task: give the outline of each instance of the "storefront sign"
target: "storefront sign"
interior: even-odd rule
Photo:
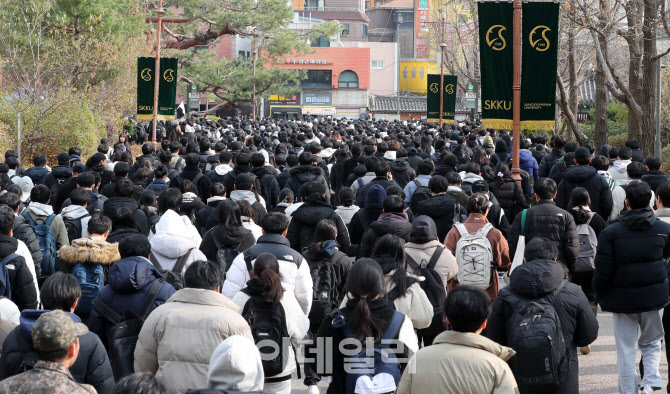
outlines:
[[[287,96],[271,95],[266,102],[270,105],[300,105],[300,94],[295,94],[293,95]]]
[[[295,58],[289,58],[287,57],[284,63],[285,64],[295,64],[316,65],[324,65],[328,64],[327,59],[317,59]],[[278,61],[279,64],[282,64],[282,61]]]
[[[332,106],[332,92],[304,92],[304,105],[309,106]]]

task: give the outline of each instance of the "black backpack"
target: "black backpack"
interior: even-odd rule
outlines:
[[[431,258],[427,263],[423,259],[419,264],[408,254],[406,255],[408,265],[425,278],[424,281],[419,282],[426,295],[433,306],[434,317],[429,327],[417,330],[423,335],[426,336],[434,334],[438,334],[445,330],[445,318],[443,308],[446,297],[446,289],[439,274],[435,271],[435,267],[441,255],[446,247],[437,246]]]
[[[320,325],[323,320],[332,310],[337,309],[338,298],[337,276],[335,271],[334,264],[329,261],[331,259],[327,259],[308,263],[313,284],[313,291],[312,306],[309,315],[310,325],[316,326]]]
[[[93,303],[93,307],[101,316],[113,325],[107,329],[106,341],[107,351],[109,357],[115,380],[117,381],[126,376],[134,373],[134,354],[139,334],[145,320],[149,314],[157,296],[165,284],[164,280],[158,279],[153,282],[146,296],[145,301],[140,311],[139,316],[134,310],[128,310],[121,315],[118,314],[103,302],[100,298],[96,298]]]
[[[250,326],[252,335],[261,355],[263,370],[266,377],[265,382],[270,383],[268,377],[275,376],[283,372],[288,362],[288,341],[284,341],[284,338],[290,338],[287,328],[285,312],[283,306],[279,303],[275,304],[269,299],[262,296],[254,295],[248,300],[243,309],[241,315],[247,322]],[[241,291],[249,295],[247,288]],[[286,380],[291,379],[289,374]],[[264,346],[262,342],[267,343]]]
[[[216,263],[221,267],[224,282],[227,273],[231,266],[235,258],[239,255],[240,242],[232,245],[224,245],[218,240],[214,234],[211,234],[212,239],[217,249],[216,259]]]
[[[191,182],[194,184],[196,193],[199,197],[199,192],[198,183],[200,179],[204,176],[202,173],[198,172],[195,176]],[[176,186],[176,187],[180,187],[183,181],[181,174],[181,173],[174,176],[174,182],[176,182],[176,185],[171,185],[171,187]]]
[[[193,249],[189,249],[186,253],[178,258],[175,263],[174,267],[170,270],[164,269],[160,264],[154,255],[153,250],[150,254],[150,261],[161,273],[165,282],[173,286],[175,290],[179,290],[184,288],[184,280],[182,272],[184,268],[185,264],[189,257]]]
[[[503,299],[509,303],[513,312],[508,322],[507,339],[507,345],[516,350],[516,356],[510,360],[510,365],[516,379],[520,386],[532,387],[533,391],[540,390],[547,392],[553,392],[556,386],[565,381],[569,367],[569,356],[563,334],[560,320],[555,308],[555,300],[568,281],[564,280],[554,292],[537,299],[522,298],[511,292],[504,295]]]
[[[78,218],[74,219],[63,217],[63,221],[67,231],[68,239],[71,245],[73,240],[77,239],[82,238],[82,219],[91,216],[88,214]]]
[[[417,187],[411,197],[410,202],[410,208],[414,215],[419,215],[418,207],[420,203],[426,200],[431,197],[430,188],[421,185],[415,178],[414,182]]]
[[[397,286],[387,293],[387,301],[390,306],[395,310],[394,300],[403,295]],[[407,289],[414,284],[420,282],[417,278],[406,276],[405,281],[406,289]]]

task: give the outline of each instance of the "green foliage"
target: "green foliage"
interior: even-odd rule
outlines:
[[[670,173],[670,144],[662,149],[662,156],[661,154],[662,160],[662,169],[666,174],[666,175]]]
[[[608,123],[608,137],[610,138],[625,134],[627,135],[628,129],[627,124],[623,124],[609,120]],[[595,130],[595,122],[588,122],[580,125],[580,129],[585,135],[589,140],[594,140]]]
[[[628,139],[628,133],[626,132],[627,133],[620,134],[613,136],[608,137],[608,144],[612,145],[614,147],[621,147],[625,146],[626,142]]]
[[[623,125],[627,126],[628,122],[628,116],[629,110],[627,106],[619,102],[610,102],[607,107],[608,117],[608,122],[614,122]],[[587,126],[588,125],[594,124],[596,117],[595,112],[595,108],[592,108],[588,111],[591,119],[586,122]]]

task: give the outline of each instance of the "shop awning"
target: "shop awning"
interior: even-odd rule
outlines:
[[[303,114],[308,114],[314,116],[336,116],[336,110],[334,107],[322,106],[304,106],[302,109]]]

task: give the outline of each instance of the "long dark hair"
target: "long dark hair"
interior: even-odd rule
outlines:
[[[233,230],[242,226],[241,221],[241,211],[239,205],[234,201],[227,199],[222,201],[221,201],[217,207],[218,213],[218,219],[219,225],[225,228]]]
[[[581,224],[588,222],[590,215],[588,211],[583,208],[585,206],[590,206],[590,196],[588,192],[585,188],[581,187],[577,187],[572,191],[570,200],[568,204],[568,211],[572,214],[574,218],[576,223]]]
[[[328,219],[321,219],[318,223],[315,229],[313,241],[308,247],[310,255],[314,256],[318,255],[323,248],[323,242],[335,239],[338,233],[337,228],[334,222]]]
[[[255,218],[255,214],[253,209],[250,203],[246,200],[238,200],[236,202],[240,208],[241,214],[243,216],[245,216],[249,218],[253,222]]]
[[[404,250],[404,241],[398,236],[391,234],[387,234],[376,241],[371,257],[381,265],[384,274],[387,274],[394,270],[393,279],[401,295],[405,294],[407,289],[406,284],[406,258]]]
[[[349,318],[349,323],[354,333],[354,338],[362,342],[369,337],[375,338],[375,342],[380,340],[383,334],[382,329],[372,315],[368,303],[378,297],[384,296],[385,292],[383,270],[375,260],[364,258],[357,261],[352,267],[348,276],[345,287],[347,292],[352,296],[352,300],[358,300]]]
[[[510,177],[511,179],[511,173],[509,168],[505,163],[499,162],[496,166],[495,170],[496,174],[498,189],[502,189],[505,183],[505,179],[506,177]],[[502,174],[502,177],[498,175],[498,174]]]
[[[253,273],[264,282],[267,290],[263,293],[265,297],[272,300],[273,304],[278,304],[281,300],[283,296],[283,288],[281,282],[281,276],[279,270],[279,266],[277,258],[273,254],[265,252],[259,255],[256,259],[254,264]]]

